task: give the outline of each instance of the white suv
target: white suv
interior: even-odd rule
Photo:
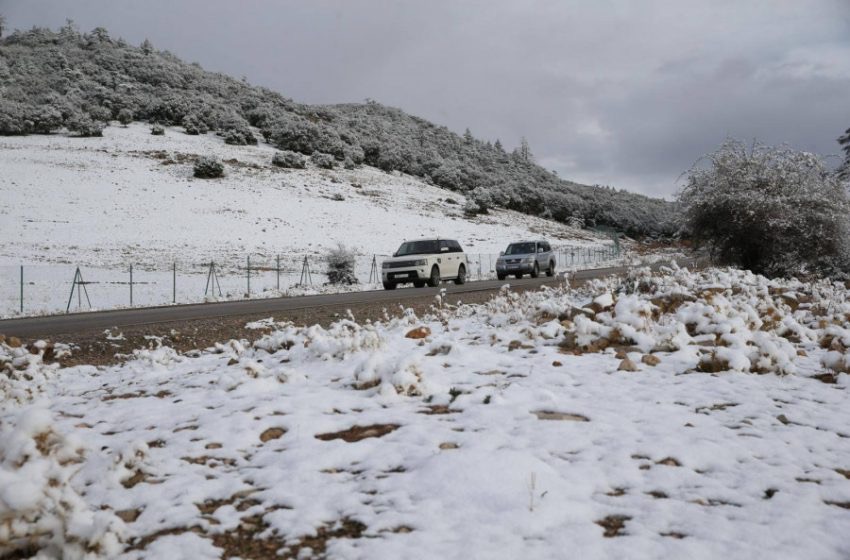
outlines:
[[[457,284],[464,284],[467,278],[468,264],[466,256],[457,240],[439,239],[423,239],[404,242],[392,257],[382,262],[382,279],[384,288],[390,290],[400,284],[411,283],[417,287],[429,286],[436,287],[443,280],[453,280]]]

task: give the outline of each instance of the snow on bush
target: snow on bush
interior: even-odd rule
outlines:
[[[62,345],[56,346],[42,341],[38,341],[28,348],[16,343],[13,347],[4,342],[0,343],[0,403],[8,404],[12,402],[20,404],[32,402],[40,395],[50,378],[52,378],[60,365],[54,361],[69,352],[67,346]]]
[[[785,374],[795,373],[799,346],[818,344],[835,350],[823,363],[835,371],[844,371],[849,338],[842,330],[847,318],[848,293],[843,284],[826,282],[804,283],[794,280],[771,280],[749,272],[732,269],[712,269],[700,273],[674,268],[652,276],[648,269],[638,269],[623,281],[595,281],[590,288],[595,297],[587,307],[570,309],[563,316],[567,331],[562,346],[573,353],[598,352],[611,348],[633,349],[644,353],[671,352],[688,348],[696,349],[699,359],[696,369],[709,372],[732,371]]]
[[[217,158],[204,156],[198,159],[194,166],[193,171],[194,177],[207,179],[212,178],[219,178],[224,176],[224,165]]]
[[[354,270],[356,256],[353,250],[340,244],[338,246],[330,250],[325,258],[327,265],[327,274],[329,283],[334,285],[343,284],[349,285],[359,283]]]
[[[0,431],[0,556],[31,553],[38,550],[38,558],[112,558],[123,550],[124,524],[110,511],[92,509],[72,486],[70,480],[85,460],[85,455],[80,442],[56,432],[51,414],[46,408],[32,407],[21,410],[11,421],[4,422]]]
[[[313,162],[317,167],[325,169],[333,169],[336,165],[335,159],[332,155],[324,153],[317,153],[312,154],[311,158]]]
[[[285,168],[304,169],[306,166],[306,160],[304,156],[295,152],[283,150],[275,153],[272,160],[272,164],[279,167]]]
[[[784,147],[769,147],[757,144],[750,147],[739,141],[729,140],[709,157],[710,167],[695,166],[689,173],[686,185],[679,197],[684,209],[685,229],[692,238],[709,246],[714,257],[722,264],[730,264],[773,276],[788,275],[814,272],[827,275],[836,275],[848,272],[848,227],[847,218],[850,202],[840,181],[818,156]]]

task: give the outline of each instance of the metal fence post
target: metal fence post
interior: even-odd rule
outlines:
[[[249,299],[251,295],[251,288],[250,283],[251,277],[250,270],[251,272],[250,265],[250,255],[248,255],[247,258],[247,294]]]
[[[132,308],[133,304],[133,264],[131,263],[129,268],[130,284],[129,282],[130,292],[130,305]]]
[[[277,290],[279,293],[280,289],[280,254],[276,255],[276,274]]]
[[[23,264],[20,267],[20,313],[23,314],[24,308],[24,279]]]
[[[173,261],[173,299],[172,303],[176,303],[176,261]]]

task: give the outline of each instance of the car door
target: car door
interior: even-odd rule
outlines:
[[[451,278],[457,275],[458,263],[457,261],[458,253],[452,252],[452,248],[448,240],[440,240],[439,250],[440,250],[439,262],[441,277],[444,278]]]
[[[469,266],[464,252],[458,241],[454,240],[451,240],[450,243],[451,250],[455,259],[457,273],[459,274],[460,270],[460,266],[462,265],[466,268],[467,276],[469,273]]]
[[[542,241],[538,254],[538,262],[540,270],[543,271],[548,269],[551,255],[550,247],[548,243]]]

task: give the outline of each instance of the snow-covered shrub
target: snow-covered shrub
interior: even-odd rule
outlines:
[[[55,346],[42,341],[37,341],[29,347],[17,346],[13,347],[0,341],[0,402],[21,404],[33,401],[40,395],[47,384],[59,367],[55,360],[67,354],[67,347],[61,345]]]
[[[316,166],[320,168],[327,169],[331,169],[335,167],[336,163],[334,157],[328,154],[322,153],[314,153],[311,157],[311,159]]]
[[[846,193],[835,175],[829,172],[820,158],[814,154],[795,151],[787,147],[748,146],[739,141],[729,140],[707,158],[711,164],[707,167],[696,166],[690,170],[686,185],[678,197],[684,211],[684,229],[687,235],[710,248],[713,256],[722,264],[731,264],[773,276],[803,274],[814,272],[833,274],[840,268],[847,267],[847,217],[850,206]]]
[[[206,134],[209,130],[205,121],[195,114],[190,114],[183,118],[182,123],[186,134],[193,135]]]
[[[123,108],[118,112],[117,119],[125,127],[130,124],[133,120],[134,115],[132,111],[128,108]]]
[[[341,244],[330,250],[325,258],[327,265],[327,274],[329,283],[334,285],[341,284],[346,284],[350,285],[359,283],[354,271],[355,263],[355,254],[352,249],[348,248]]]
[[[194,177],[206,179],[215,178],[219,178],[224,176],[224,164],[216,158],[204,156],[198,159],[195,164],[193,173]]]
[[[233,145],[257,145],[257,140],[250,128],[248,122],[236,115],[229,115],[221,119],[219,126],[220,134],[224,136],[225,143]]]
[[[57,433],[50,413],[47,409],[34,407],[26,409],[0,427],[0,557],[19,557],[23,554],[32,555],[35,551],[38,558],[105,558],[114,557],[121,552],[125,529],[120,519],[111,512],[90,506],[69,482],[85,459],[85,453],[81,443]]]
[[[81,137],[101,137],[106,123],[93,120],[88,114],[78,113],[67,120],[65,124],[66,128],[70,131]]]
[[[275,153],[272,159],[272,164],[279,167],[287,168],[304,169],[306,166],[306,158],[300,154],[290,151],[280,151]]]
[[[492,205],[492,198],[486,191],[480,188],[475,188],[467,197],[467,201],[463,208],[464,213],[469,216],[484,214],[488,214],[489,210]]]
[[[164,127],[158,124],[154,124],[151,128],[151,134],[154,135],[164,135],[165,131]]]

